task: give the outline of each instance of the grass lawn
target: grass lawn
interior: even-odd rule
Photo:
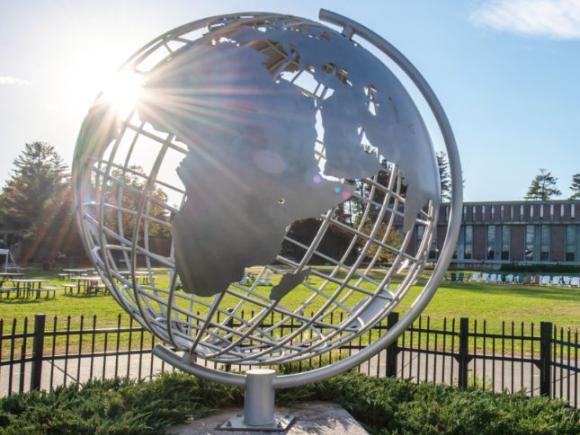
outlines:
[[[557,326],[576,329],[580,326],[580,289],[536,286],[475,284],[471,283],[456,283],[444,282],[423,314],[431,316],[431,325],[439,325],[444,317],[452,318],[467,317],[480,321],[487,320],[488,331],[500,331],[502,322],[528,323],[533,322],[537,324],[541,321],[553,321]],[[6,300],[5,298],[0,301],[0,319],[4,319],[4,330],[9,330],[12,319],[17,318],[19,325],[24,317],[31,317],[36,313],[44,313],[50,318],[57,315],[64,321],[67,316],[71,316],[71,325],[78,325],[81,314],[85,316],[85,322],[91,321],[92,316],[97,315],[97,327],[111,326],[116,324],[118,315],[124,312],[111,296],[65,296],[61,281],[53,274],[39,273],[28,275],[47,279],[45,285],[58,286],[57,297],[53,299]],[[303,287],[293,290],[283,302],[290,306],[297,306],[311,292]],[[397,310],[402,313],[407,309],[411,301],[408,297]],[[162,286],[167,275],[163,274],[158,277],[158,284]],[[416,286],[411,289],[411,295],[418,294],[422,287]],[[316,285],[320,278],[310,277],[311,282]],[[267,294],[269,286],[262,289]],[[317,309],[316,303],[311,309]]]
[[[510,334],[513,321],[515,327],[514,331],[517,336],[523,324],[525,334],[530,333],[530,324],[534,323],[534,333],[539,336],[539,322],[550,321],[559,327],[575,329],[580,328],[580,288],[569,288],[511,285],[497,285],[444,282],[424,312],[424,316],[430,316],[430,328],[438,328],[442,326],[444,318],[457,319],[456,327],[460,317],[467,317],[478,322],[478,331],[482,331],[482,324],[485,320],[488,333],[502,333],[502,322],[505,322],[504,331]],[[66,281],[59,280],[55,273],[49,274],[39,272],[26,274],[46,279],[45,285],[58,287],[56,299],[38,299],[21,300],[13,299],[0,301],[0,318],[4,321],[3,328],[5,333],[12,330],[13,319],[17,319],[16,330],[22,331],[24,324],[23,319],[28,317],[29,326],[28,331],[32,329],[32,317],[37,313],[47,314],[47,329],[52,330],[54,316],[58,316],[58,329],[65,329],[69,315],[72,330],[79,328],[82,316],[84,316],[84,328],[92,328],[93,316],[96,316],[96,328],[112,327],[117,325],[120,314],[123,326],[129,325],[129,318],[110,295],[86,296],[64,295],[63,285]],[[284,300],[284,304],[294,309],[312,293],[307,288],[300,286],[292,291]],[[423,287],[416,286],[410,290],[410,298],[405,298],[397,309],[402,315]],[[156,279],[158,285],[163,288],[168,279],[166,273],[159,273]],[[514,351],[522,346],[526,352],[530,350],[530,342],[516,343]],[[96,336],[96,345],[99,349],[103,345],[104,334]],[[317,277],[309,277],[311,284],[317,285],[322,280]],[[121,345],[127,344],[128,335],[124,333],[121,337]],[[269,294],[270,287],[263,287],[259,290],[265,295]],[[312,311],[320,307],[321,300],[311,306]],[[78,340],[73,336],[69,345],[76,346]],[[64,346],[63,336],[56,346],[60,349]],[[432,334],[429,341],[432,346],[437,338]],[[233,302],[226,297],[223,302],[226,306]],[[363,336],[361,341],[365,342],[372,337]],[[246,309],[250,311],[256,307],[249,304]],[[477,347],[482,348],[481,340],[478,340]],[[499,349],[500,341],[496,341],[496,348]],[[350,304],[356,303],[356,297]],[[484,345],[490,348],[490,342]],[[7,347],[2,353],[8,352]]]

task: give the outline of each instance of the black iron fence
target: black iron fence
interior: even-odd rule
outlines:
[[[559,328],[549,322],[527,323],[502,322],[499,329],[490,330],[488,323],[464,318],[457,319],[421,317],[396,342],[355,369],[370,376],[396,376],[416,382],[431,382],[457,386],[463,388],[473,386],[492,391],[523,392],[530,395],[543,395],[567,401],[571,406],[578,407],[580,394],[578,353],[580,347],[577,330]],[[173,368],[149,353],[158,341],[131,318],[119,315],[114,326],[99,327],[97,318],[47,317],[39,313],[33,320],[0,320],[0,396],[38,389],[50,390],[57,386],[84,382],[96,378],[127,377],[137,379],[150,378]],[[353,342],[332,351],[298,363],[287,370],[303,370],[352,355],[394,325],[398,319],[397,313],[392,313],[385,322],[378,324]],[[286,324],[281,326],[281,335],[301,325]],[[220,367],[229,370],[244,370],[241,366]],[[262,326],[271,325],[275,319],[271,319]],[[211,366],[211,362],[199,362]]]

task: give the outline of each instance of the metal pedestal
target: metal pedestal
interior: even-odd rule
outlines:
[[[229,419],[217,428],[220,430],[239,431],[257,431],[274,432],[285,431],[290,427],[294,420],[294,416],[277,414],[274,411],[274,407],[275,391],[273,385],[273,380],[275,375],[275,371],[271,369],[253,369],[246,372],[244,412]]]

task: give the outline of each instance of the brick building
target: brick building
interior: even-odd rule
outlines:
[[[548,265],[563,264],[580,266],[580,201],[564,200],[560,201],[544,201],[472,202],[464,204],[461,231],[454,259],[455,266],[468,267],[477,265],[493,267],[508,263],[515,264],[544,264]],[[442,245],[449,215],[449,204],[443,204],[440,210],[437,234],[430,250],[430,258],[435,259]],[[420,234],[415,235],[420,239]]]

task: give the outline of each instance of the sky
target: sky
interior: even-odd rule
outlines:
[[[28,141],[45,141],[54,145],[66,162],[70,164],[79,127],[92,101],[114,71],[134,52],[154,38],[172,28],[203,17],[240,11],[264,11],[291,14],[317,20],[319,8],[326,8],[349,17],[370,28],[393,44],[411,60],[431,85],[447,113],[458,143],[465,179],[465,201],[521,199],[538,168],[547,168],[557,177],[564,197],[570,196],[569,186],[573,174],[580,173],[580,0],[473,0],[291,1],[101,0],[97,1],[31,0],[24,2],[0,0],[0,15],[3,19],[0,28],[0,184],[9,177],[13,160]]]

